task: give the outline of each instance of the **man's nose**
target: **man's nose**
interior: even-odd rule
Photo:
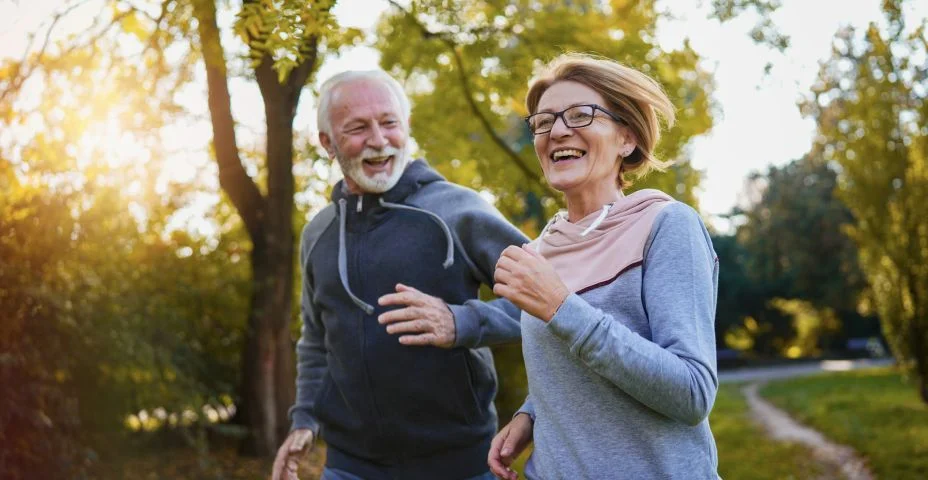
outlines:
[[[368,140],[368,145],[374,148],[380,149],[386,146],[388,142],[384,134],[384,133],[379,125],[374,125],[371,131],[371,135]]]

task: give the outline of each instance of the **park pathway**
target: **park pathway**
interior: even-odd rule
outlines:
[[[834,443],[823,436],[820,432],[799,423],[787,414],[760,397],[758,390],[766,381],[759,381],[748,384],[741,389],[747,401],[755,421],[761,424],[771,437],[777,440],[797,443],[808,446],[813,457],[825,467],[827,472],[834,474],[840,472],[842,478],[849,480],[870,480],[874,478],[863,460],[851,447]]]
[[[853,361],[827,361],[793,365],[738,370],[719,373],[720,382],[748,382],[741,390],[747,401],[753,418],[776,440],[798,443],[808,447],[811,455],[824,466],[825,475],[817,480],[872,480],[874,477],[867,467],[865,462],[851,447],[834,443],[815,430],[799,423],[784,412],[763,399],[758,393],[759,388],[769,380],[799,377],[829,371],[860,369],[889,365],[892,360],[855,360]]]

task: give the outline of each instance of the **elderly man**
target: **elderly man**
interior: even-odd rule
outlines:
[[[274,478],[294,479],[298,460],[320,434],[329,446],[323,480],[360,479],[492,479],[485,461],[498,423],[492,402],[498,386],[489,345],[519,339],[518,310],[505,299],[486,303],[476,300],[480,284],[491,285],[496,261],[507,245],[521,245],[528,240],[475,192],[446,181],[424,161],[407,158],[410,104],[400,85],[383,71],[345,72],[327,81],[321,88],[318,112],[319,140],[330,156],[336,158],[345,177],[332,192],[332,202],[304,228],[301,244],[303,334],[297,345],[298,363],[297,398],[291,412],[293,430],[279,450],[274,467]]]

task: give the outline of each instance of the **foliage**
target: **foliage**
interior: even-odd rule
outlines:
[[[928,404],[928,218],[925,214],[928,196],[928,77],[926,23],[913,27],[906,24],[901,1],[885,1],[882,6],[887,27],[884,31],[874,22],[862,33],[847,28],[836,35],[831,58],[822,65],[818,83],[804,105],[806,113],[816,120],[819,132],[815,148],[826,159],[835,163],[839,172],[838,195],[854,215],[854,223],[847,231],[859,247],[860,263],[869,284],[869,293],[862,306],[880,317],[884,332],[898,361],[912,369],[921,380],[920,395]]]
[[[859,292],[865,284],[856,262],[856,246],[841,230],[843,225],[851,221],[850,211],[833,196],[837,174],[825,163],[807,157],[779,167],[770,166],[765,174],[753,174],[751,181],[760,198],[742,212],[744,224],[738,228],[737,235],[744,248],[751,253],[751,260],[746,266],[756,280],[766,285],[770,294],[786,298],[799,298],[811,301],[817,305],[846,311],[856,309],[856,297],[848,292]]]
[[[766,292],[764,286],[750,275],[748,267],[752,258],[750,254],[734,235],[712,236],[712,242],[719,260],[718,296],[716,310],[716,341],[719,348],[731,348],[741,351],[749,351],[759,353],[771,353],[776,350],[766,339],[765,335],[772,329],[770,325],[782,322],[782,318],[778,316],[768,316],[769,312],[766,305],[770,298]],[[763,325],[758,323],[757,318],[765,320]]]
[[[752,342],[758,351],[773,346],[775,351],[793,356],[819,353],[823,349],[833,351],[842,349],[848,337],[876,335],[874,321],[857,314],[857,302],[865,284],[857,262],[857,247],[841,230],[852,218],[850,212],[834,195],[838,174],[826,163],[808,156],[779,167],[773,166],[763,173],[751,175],[748,191],[751,204],[732,213],[740,224],[734,237],[716,245],[720,258],[733,271],[720,271],[720,324],[737,326],[746,315],[758,324]],[[830,328],[810,328],[810,321],[822,327],[830,323]],[[732,290],[723,294],[723,286]],[[804,328],[797,328],[796,322],[801,322]]]
[[[20,188],[7,163],[0,160],[0,174],[6,194],[0,197],[0,309],[5,313],[0,328],[0,380],[4,393],[0,401],[0,470],[14,479],[32,477],[53,478],[78,474],[81,469],[81,447],[78,439],[80,424],[77,407],[70,392],[76,387],[66,371],[75,342],[75,328],[60,318],[66,304],[57,293],[62,283],[56,273],[68,252],[65,247],[72,227],[63,199],[35,191],[27,192]]]
[[[841,229],[852,218],[846,207],[833,196],[837,175],[827,164],[806,157],[779,167],[769,167],[766,172],[753,174],[748,185],[749,204],[732,212],[730,217],[739,224],[734,236],[714,236],[713,242],[720,260],[719,295],[717,310],[717,337],[720,345],[767,355],[806,356],[843,349],[848,337],[875,335],[873,320],[861,317],[856,311],[857,301],[864,284],[856,259],[856,247]]]
[[[790,39],[781,32],[771,20],[770,15],[781,6],[781,0],[713,0],[711,4],[712,16],[722,21],[730,20],[750,10],[760,18],[756,24],[748,34],[756,43],[766,45],[782,52],[790,47]]]
[[[109,7],[88,31],[45,45],[22,64],[13,62],[14,70],[28,64],[29,77],[10,84],[0,108],[6,114],[0,122],[0,166],[0,251],[0,308],[5,311],[0,348],[4,380],[2,436],[24,446],[0,466],[7,476],[25,472],[43,478],[63,478],[103,457],[97,433],[121,430],[127,414],[161,406],[166,412],[197,411],[206,403],[226,403],[237,386],[248,289],[242,226],[230,218],[228,203],[205,202],[207,219],[190,222],[190,206],[209,194],[204,167],[186,151],[175,149],[170,130],[183,125],[182,88],[192,77],[192,66],[164,48],[165,37],[143,20],[145,12]],[[193,175],[190,184],[172,179],[180,160]],[[132,49],[141,33],[150,43]],[[220,238],[200,233],[214,229],[225,234]]]
[[[594,1],[571,2],[514,0],[510,1],[413,1],[408,8],[395,6],[380,23],[374,43],[382,53],[382,66],[404,81],[413,98],[413,132],[426,157],[449,179],[494,194],[503,213],[523,224],[528,233],[537,232],[562,199],[545,185],[534,151],[532,139],[520,117],[525,115],[524,99],[529,79],[541,63],[564,51],[593,52],[643,70],[661,81],[678,110],[678,124],[662,138],[658,152],[660,158],[680,160],[670,172],[650,177],[636,186],[660,188],[691,204],[695,204],[694,188],[700,176],[686,161],[685,144],[694,136],[708,131],[713,121],[710,110],[711,76],[697,65],[699,57],[687,44],[681,50],[666,52],[657,46],[654,27],[659,17],[654,2]]]
[[[125,414],[160,407],[166,412],[199,411],[203,403],[222,403],[237,381],[247,272],[230,244],[209,245],[207,241],[179,233],[163,236],[145,232],[165,219],[152,207],[148,221],[140,222],[130,212],[132,202],[140,200],[124,194],[116,187],[122,172],[106,171],[84,179],[82,194],[61,194],[42,181],[36,167],[27,174],[17,167],[7,179],[5,194],[0,200],[0,252],[4,261],[0,273],[0,306],[7,314],[0,330],[0,354],[4,384],[12,386],[3,399],[0,435],[22,446],[2,469],[11,475],[59,468],[59,474],[88,466],[101,455],[94,440],[97,433],[121,431]],[[62,152],[47,150],[43,152],[51,162]],[[37,458],[39,467],[25,462]]]
[[[921,478],[928,474],[928,418],[925,414],[925,405],[909,393],[913,387],[912,377],[907,378],[892,370],[881,369],[820,375],[792,380],[772,382],[761,389],[761,394],[802,422],[820,431],[830,440],[851,446],[865,457],[876,478]]]

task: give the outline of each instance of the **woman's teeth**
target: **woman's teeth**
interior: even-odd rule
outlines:
[[[567,149],[563,150],[559,150],[555,152],[551,155],[553,161],[556,162],[562,160],[568,159],[579,158],[583,156],[585,152],[575,149]]]

